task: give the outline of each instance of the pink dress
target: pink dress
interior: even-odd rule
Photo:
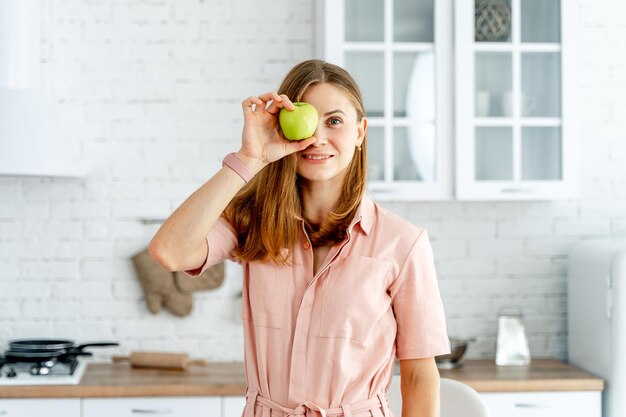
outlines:
[[[233,227],[221,216],[207,237],[209,257],[199,269],[186,271],[189,275],[196,276],[212,265],[226,259],[239,263],[243,269],[243,289],[244,363],[248,387],[246,405],[241,416],[250,417],[307,416],[390,417],[386,395],[394,369],[394,359],[424,358],[449,353],[444,313],[437,282],[432,251],[426,229],[415,226],[373,202],[368,196],[364,196],[357,214],[348,228],[348,238],[332,247],[317,274],[313,276],[313,251],[303,225],[294,254],[294,265],[287,267],[258,262],[242,262],[232,255],[238,241]]]

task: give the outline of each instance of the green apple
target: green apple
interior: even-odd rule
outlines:
[[[286,139],[296,141],[306,139],[312,136],[317,128],[318,120],[318,115],[314,106],[308,103],[302,102],[294,102],[295,109],[293,110],[281,109],[279,116],[279,123],[282,131]]]

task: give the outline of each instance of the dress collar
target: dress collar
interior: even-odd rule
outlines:
[[[374,213],[375,211],[374,203],[370,197],[365,193],[364,193],[360,204],[356,214],[349,227],[348,226],[348,231],[351,231],[356,224],[358,223],[360,227],[366,235],[370,234],[373,222]]]
[[[370,234],[373,222],[373,219],[375,211],[375,206],[373,201],[366,192],[364,193],[356,213],[349,226],[348,231],[352,230],[357,223],[366,235]],[[302,224],[304,220],[301,216],[297,215],[296,217]]]

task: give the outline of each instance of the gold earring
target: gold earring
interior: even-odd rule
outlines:
[[[360,151],[362,150],[361,146],[357,146],[357,150]]]

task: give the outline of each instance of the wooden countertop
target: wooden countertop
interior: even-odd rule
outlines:
[[[467,360],[462,367],[451,370],[440,370],[441,377],[449,378],[461,381],[469,385],[479,392],[546,391],[601,391],[604,386],[603,380],[569,364],[552,359],[533,359],[530,366],[496,366],[494,360]]]
[[[80,383],[76,385],[7,386],[0,386],[0,398],[89,397],[118,397],[183,396],[216,396],[229,395],[244,396],[246,391],[246,383],[243,363],[239,362],[228,363],[222,362],[216,362],[204,367],[196,366],[190,367],[188,371],[174,371],[130,368],[129,364],[91,363],[87,367]]]
[[[133,369],[127,364],[93,363],[89,364],[79,385],[6,386],[0,386],[0,398],[106,397],[183,396],[245,396],[246,386],[243,363],[233,363],[211,363],[206,367],[192,367],[188,372],[141,369]],[[552,359],[537,359],[528,367],[497,367],[491,360],[467,360],[463,367],[453,370],[441,370],[441,376],[458,380],[466,383],[481,392],[603,390],[602,380],[569,365]]]

